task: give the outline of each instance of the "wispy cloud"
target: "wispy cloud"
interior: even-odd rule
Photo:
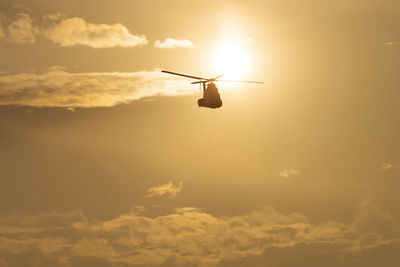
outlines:
[[[52,41],[62,46],[66,46],[83,45],[95,48],[104,48],[120,46],[123,47],[130,47],[141,46],[149,43],[144,35],[132,35],[125,26],[119,23],[110,25],[106,24],[101,24],[87,23],[84,19],[77,17],[74,18],[69,18],[61,20],[58,24],[46,30],[45,31],[45,36]],[[56,17],[52,18],[56,20]]]
[[[389,163],[385,163],[383,164],[382,165],[382,170],[384,171],[395,168],[400,169],[400,165],[397,165]]]
[[[175,48],[194,48],[194,47],[193,43],[189,40],[185,39],[181,40],[177,40],[172,38],[167,38],[163,41],[157,40],[154,45],[155,47],[160,48],[170,48],[168,49]]]
[[[299,171],[293,168],[288,168],[290,169],[285,169],[280,171],[279,174],[281,177],[285,177],[287,178],[291,176],[296,175],[300,173]]]
[[[144,98],[156,96],[172,96],[190,94],[196,92],[195,88],[191,87],[187,82],[177,78],[165,75],[158,71],[148,71],[124,73],[118,72],[102,72],[76,73],[68,72],[59,67],[54,67],[44,72],[30,72],[15,74],[7,74],[0,77],[0,105],[19,105],[37,107],[63,107],[68,108],[91,107],[106,107]]]
[[[175,211],[177,214],[181,214],[189,212],[201,212],[201,209],[196,208],[192,207],[183,207],[179,208],[176,208]]]
[[[400,42],[386,42],[386,45],[391,46],[393,46],[400,45]]]
[[[64,18],[65,18],[67,17],[59,12],[51,14],[47,14],[43,15],[43,19],[49,21],[59,21]]]
[[[100,221],[89,220],[79,211],[64,213],[53,213],[33,215],[9,215],[0,217],[0,262],[5,266],[43,266],[44,262],[50,262],[52,266],[148,266],[168,264],[168,266],[239,266],[231,263],[241,262],[243,266],[264,265],[268,262],[282,262],[282,254],[287,260],[288,265],[274,264],[274,266],[293,266],[290,261],[295,262],[300,252],[303,261],[313,263],[316,255],[324,255],[324,260],[328,260],[332,266],[352,266],[355,261],[368,260],[370,254],[382,251],[395,252],[387,255],[386,260],[398,261],[398,251],[400,244],[398,224],[390,215],[376,207],[373,203],[365,202],[359,208],[353,221],[347,224],[333,221],[312,223],[303,215],[299,213],[282,214],[270,206],[245,214],[219,217],[193,208],[180,209],[175,212],[155,218],[140,216],[135,212],[129,212],[108,220]],[[355,266],[375,266],[361,264]],[[244,260],[250,260],[247,265]],[[315,267],[320,264],[310,264]]]
[[[8,25],[8,32],[10,40],[17,43],[34,43],[36,39],[36,35],[38,34],[39,30],[37,27],[33,26],[32,21],[32,19],[29,14],[21,13],[17,15],[17,19]]]
[[[183,183],[181,180],[178,185],[175,186],[171,180],[169,183],[153,187],[148,190],[148,194],[144,197],[147,198],[148,198],[156,196],[165,196],[170,199],[175,198],[178,192],[179,193],[183,188]]]

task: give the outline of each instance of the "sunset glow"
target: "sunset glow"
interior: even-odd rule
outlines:
[[[224,79],[242,79],[246,72],[249,62],[248,56],[247,52],[245,48],[239,44],[235,43],[226,43],[221,45],[217,51],[214,56],[214,69],[217,74],[224,74]]]
[[[171,0],[98,0],[94,1],[0,0],[0,267],[362,267],[400,267],[400,261],[400,103],[400,0],[253,1]]]

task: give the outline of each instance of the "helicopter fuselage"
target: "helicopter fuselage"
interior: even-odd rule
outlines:
[[[205,107],[214,109],[219,108],[222,106],[222,102],[218,89],[215,84],[215,83],[212,82],[207,85],[203,84],[203,98],[199,99],[198,102],[198,106],[201,107]]]

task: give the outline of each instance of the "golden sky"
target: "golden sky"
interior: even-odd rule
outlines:
[[[400,110],[400,2],[394,0],[300,1],[288,0],[278,1],[100,0],[92,1],[0,0],[0,266],[60,266],[65,267],[118,266],[265,266],[280,267],[307,266],[388,267],[400,266],[400,195],[400,127],[398,121]],[[218,83],[224,105],[215,111],[196,106],[201,93],[191,80],[161,73],[162,69],[208,77],[224,74],[226,78],[265,81],[262,85]]]

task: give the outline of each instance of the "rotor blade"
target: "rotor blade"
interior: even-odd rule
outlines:
[[[206,83],[210,82],[217,81],[217,79],[218,79],[224,75],[223,73],[222,75],[216,76],[218,77],[208,79],[204,79],[204,81],[191,82],[193,83],[191,84],[202,83]]]
[[[265,82],[253,81],[248,81],[232,80],[217,80],[217,82],[232,82],[247,83],[251,83],[262,84]]]
[[[199,81],[193,82],[190,84],[197,84],[206,83],[210,81],[208,80],[204,80],[206,81]]]
[[[220,75],[212,79],[216,80],[222,77],[223,76],[225,75],[223,74],[221,75]]]
[[[164,70],[161,71],[164,73],[166,73],[180,76],[194,79],[203,80],[208,80],[205,78],[203,78],[189,75],[178,73],[168,71]]]

